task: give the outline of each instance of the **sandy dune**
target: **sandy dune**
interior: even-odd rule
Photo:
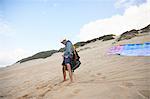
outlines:
[[[115,55],[107,55],[108,48],[112,47],[112,43],[115,40],[110,40],[112,41],[108,41],[102,42],[103,41],[98,41],[91,43],[79,48],[79,55],[81,56],[81,60],[82,64],[81,64],[80,68],[75,71],[74,76],[75,82],[69,85],[69,79],[65,82],[61,82],[63,79],[61,69],[62,56],[61,58],[62,53],[55,54],[48,58],[44,59],[39,59],[30,61],[20,64],[19,63],[9,67],[0,69],[0,99],[150,99],[150,57],[131,57]],[[141,43],[146,42],[150,40],[150,35],[146,36],[136,37],[132,39],[119,42],[115,44],[135,43]]]

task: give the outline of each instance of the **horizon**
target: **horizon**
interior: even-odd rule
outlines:
[[[23,58],[30,56],[42,51],[46,51],[54,49],[58,50],[60,48],[64,46],[60,44],[60,39],[65,37],[75,43],[75,42],[84,41],[105,35],[112,34],[119,35],[124,32],[133,29],[139,29],[143,28],[149,24],[150,24],[150,18],[149,20],[150,14],[150,0],[92,0],[78,0],[74,1],[64,0],[1,0],[0,3],[0,67],[4,67],[8,65],[12,64]]]

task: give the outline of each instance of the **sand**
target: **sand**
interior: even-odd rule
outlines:
[[[106,41],[105,42],[99,41],[94,42],[86,45],[77,49],[81,58],[82,65],[74,72],[74,83],[70,83],[69,77],[66,82],[62,82],[63,78],[61,69],[62,69],[61,63],[62,61],[62,53],[57,53],[45,59],[41,59],[33,60],[23,63],[22,64],[18,63],[8,67],[0,69],[0,99],[150,99],[150,57],[131,57],[115,55],[107,55],[107,50],[111,47],[114,40]],[[137,37],[129,40],[125,40],[115,44],[115,45],[133,43],[141,43],[149,41],[150,35],[145,36]]]

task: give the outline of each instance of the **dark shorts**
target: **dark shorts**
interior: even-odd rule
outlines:
[[[72,60],[69,56],[68,58],[64,58],[62,65],[64,65],[64,66],[68,64],[72,65],[71,64]]]
[[[68,70],[66,65],[69,64],[71,65],[71,69],[73,73],[74,71],[74,70],[78,68],[80,66],[81,62],[78,60],[74,61],[70,59],[67,58],[66,60],[65,58],[62,64],[63,66],[63,70]]]

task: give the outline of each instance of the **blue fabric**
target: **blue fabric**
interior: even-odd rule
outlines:
[[[123,51],[122,49],[122,53],[121,51],[120,55],[131,56],[150,56],[150,44],[148,41],[147,43],[139,44],[127,44],[123,47],[125,47]]]
[[[64,57],[67,57],[65,58],[70,57],[73,55],[73,47],[72,43],[68,40],[65,46],[65,50]]]
[[[117,50],[119,49],[112,49],[115,47],[113,47],[109,50],[109,54],[118,54],[126,56],[150,56],[150,42],[145,42],[147,43],[139,44],[126,44],[121,46],[124,48]]]

